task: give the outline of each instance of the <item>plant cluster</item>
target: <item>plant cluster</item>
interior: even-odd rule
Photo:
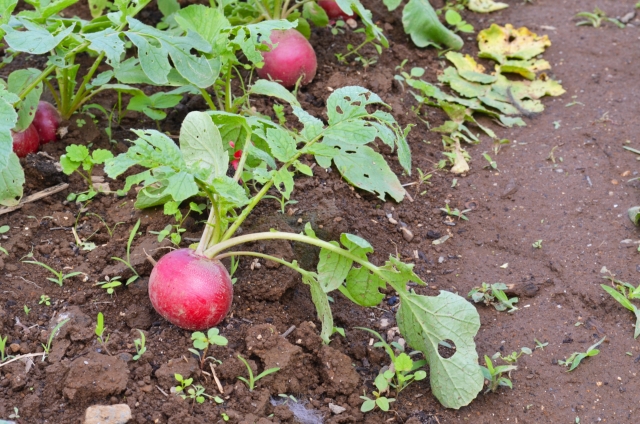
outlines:
[[[473,288],[468,295],[476,303],[482,302],[487,305],[492,305],[498,311],[505,311],[512,313],[518,309],[515,305],[518,301],[517,297],[509,298],[504,291],[508,289],[507,284],[501,283],[494,283],[490,285],[483,282],[481,286]]]

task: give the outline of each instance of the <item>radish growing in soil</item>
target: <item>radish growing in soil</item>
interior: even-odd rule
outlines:
[[[279,81],[282,85],[288,88],[294,87],[301,78],[301,86],[310,83],[313,79],[316,73],[317,65],[317,61],[314,49],[304,36],[294,28],[287,30],[277,30],[271,32],[269,45],[272,50],[262,53],[265,65],[261,68],[257,69],[257,73],[261,78]]]
[[[350,14],[345,13],[340,7],[335,0],[318,0],[318,5],[324,9],[329,19],[339,19],[341,18],[345,19],[352,18],[355,16],[352,11]]]
[[[36,129],[40,139],[40,144],[45,144],[56,140],[57,131],[61,121],[61,116],[57,109],[49,103],[45,101],[40,101],[37,108],[33,122],[33,125]]]
[[[150,277],[149,292],[152,303],[161,315],[174,324],[190,330],[206,329],[220,322],[229,310],[232,293],[231,278],[220,261],[225,258],[247,256],[278,263],[300,273],[303,284],[307,284],[321,324],[321,337],[326,344],[334,333],[342,329],[335,328],[328,295],[336,290],[359,306],[376,307],[386,296],[379,291],[389,285],[398,293],[401,303],[397,313],[398,326],[407,343],[424,354],[432,368],[431,376],[433,393],[446,406],[458,408],[469,403],[482,388],[484,379],[480,368],[473,338],[480,326],[478,312],[465,299],[453,293],[443,292],[437,297],[422,296],[406,289],[407,282],[424,283],[413,271],[413,265],[391,255],[385,265],[377,266],[367,260],[373,248],[365,239],[352,234],[341,234],[340,242],[320,240],[307,222],[302,233],[275,231],[235,235],[257,204],[276,195],[288,201],[294,188],[294,175],[313,175],[312,168],[305,162],[310,154],[322,168],[335,167],[345,180],[359,188],[377,194],[380,199],[390,198],[401,201],[406,191],[383,157],[368,145],[378,139],[398,150],[399,159],[406,172],[410,173],[410,152],[405,138],[408,131],[402,129],[391,115],[380,108],[388,107],[378,96],[361,87],[346,87],[335,90],[326,101],[328,125],[303,110],[293,95],[276,83],[260,79],[251,89],[253,93],[274,96],[290,104],[303,129],[296,131],[261,118],[248,118],[223,112],[190,112],[182,123],[179,148],[169,137],[155,130],[133,130],[137,136],[128,151],[106,162],[105,171],[113,179],[137,164],[149,170],[129,177],[127,185],[141,184],[137,204],[158,204],[158,198],[177,205],[194,196],[208,198],[210,214],[196,250],[179,249],[159,259]],[[285,240],[320,248],[317,270],[311,271],[300,268],[299,263],[249,249],[233,250],[238,245],[269,240]],[[232,178],[227,175],[230,158],[220,135],[233,131],[244,139],[235,141],[233,149],[242,152]],[[457,348],[455,356],[445,359],[438,354],[438,343],[443,340],[451,340]],[[374,113],[366,109],[371,105],[377,107]]]
[[[28,154],[37,152],[40,145],[40,141],[37,130],[32,122],[26,130],[19,132],[12,131],[13,149],[17,156],[21,158],[26,157]]]

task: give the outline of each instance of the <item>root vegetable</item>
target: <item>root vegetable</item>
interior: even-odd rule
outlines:
[[[233,286],[228,272],[221,262],[197,255],[192,249],[177,249],[164,256],[158,261],[151,274],[149,281],[149,295],[152,305],[159,314],[172,323],[184,329],[191,330],[203,330],[213,327],[223,320],[229,311],[232,303],[233,295]]]
[[[37,152],[40,144],[40,141],[37,130],[32,123],[27,129],[21,132],[12,132],[13,146],[13,150],[18,157],[24,157],[31,153]]]
[[[277,44],[272,50],[262,53],[264,61],[264,66],[256,71],[261,78],[278,81],[284,86],[288,88],[294,87],[297,81],[302,77],[301,85],[305,85],[312,81],[316,73],[317,65],[317,60],[313,48],[303,35],[295,29],[282,30],[271,31],[270,46]]]
[[[40,138],[40,144],[45,144],[56,140],[57,131],[61,121],[61,118],[59,113],[55,107],[46,101],[40,101],[37,108],[33,122]]]
[[[345,13],[339,6],[335,0],[318,0],[318,5],[324,9],[329,19],[333,19],[333,20],[342,18],[346,19],[354,17],[353,13],[349,14]]]

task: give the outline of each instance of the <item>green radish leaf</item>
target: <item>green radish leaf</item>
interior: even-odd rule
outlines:
[[[379,292],[379,289],[386,286],[385,282],[365,268],[352,268],[349,272],[346,279],[346,289],[351,296],[352,300],[361,306],[371,307],[376,306],[383,300],[385,295]]]
[[[320,27],[324,27],[328,25],[329,19],[324,9],[315,2],[309,2],[304,4],[303,8],[302,15],[305,19],[312,22],[316,26]]]
[[[211,45],[206,42],[197,34],[189,31],[186,36],[180,37],[166,33],[144,24],[134,18],[128,17],[129,29],[125,34],[138,49],[138,55],[142,68],[147,76],[156,84],[166,84],[171,66],[169,62],[169,57],[176,69],[187,81],[200,88],[206,88],[214,84],[217,74],[214,75],[211,63],[203,56],[192,55],[191,49],[202,53],[207,53],[211,51]]]
[[[288,131],[280,127],[266,129],[266,136],[264,137],[268,144],[272,154],[275,158],[282,162],[287,162],[293,158],[297,152],[296,147],[296,141]]]
[[[302,17],[300,17],[295,21],[297,22],[296,29],[299,32],[307,39],[310,39],[311,33],[311,28],[308,21]]]
[[[42,23],[48,18],[56,14],[78,2],[80,0],[42,0],[38,1],[28,1],[36,9],[35,11],[25,10],[19,13],[19,16],[24,16]]]
[[[404,7],[402,17],[405,33],[409,35],[416,46],[421,47],[433,46],[440,49],[443,46],[455,50],[460,50],[463,45],[463,40],[457,35],[445,27],[439,20],[433,8],[430,4],[428,0],[410,0]]]
[[[109,151],[104,149],[97,149],[92,152],[92,162],[95,164],[102,164],[107,160],[113,158],[113,154]]]
[[[274,185],[276,188],[282,195],[285,199],[289,199],[294,187],[294,183],[292,173],[286,169],[282,168],[274,173]]]
[[[147,97],[144,93],[140,93],[131,98],[126,110],[130,110],[142,112],[153,120],[160,120],[166,118],[166,113],[160,109],[166,109],[174,107],[182,100],[183,96],[181,95],[159,92]]]
[[[230,23],[224,15],[222,11],[202,5],[191,5],[183,9],[176,13],[175,19],[179,26],[185,30],[190,30],[195,32],[201,36],[206,42],[213,46],[216,42],[223,29],[230,27]]]
[[[402,2],[402,0],[383,0],[384,5],[388,8],[389,11],[392,11],[396,9]]]
[[[345,280],[354,262],[344,256],[325,249],[321,249],[317,268],[318,272],[318,280],[322,289],[326,294],[340,287]],[[338,242],[332,241],[331,244],[338,246]]]
[[[39,83],[23,100],[19,102],[17,107],[18,113],[18,120],[16,124],[15,129],[19,131],[23,131],[27,129],[33,120],[35,115],[43,88],[42,83]],[[9,75],[7,82],[7,87],[9,91],[17,95],[21,93],[22,90],[35,81],[40,73],[37,69],[30,68],[28,69],[22,69],[14,71]]]
[[[470,403],[477,395],[483,387],[484,379],[481,368],[478,364],[478,357],[475,347],[474,338],[480,326],[479,316],[475,308],[463,298],[455,294],[442,291],[437,297],[429,297],[405,292],[402,296],[402,301],[397,314],[397,321],[401,331],[410,346],[421,351],[429,362],[431,385],[434,395],[445,407],[457,409]],[[438,353],[438,343],[443,340],[452,340],[456,347],[456,352],[451,358],[442,358]]]
[[[224,149],[220,132],[208,114],[203,112],[190,112],[186,117],[182,124],[180,132],[180,147],[184,159],[192,169],[196,169],[208,176],[206,181],[210,183],[217,177],[225,176],[229,165],[228,156]]]
[[[103,15],[104,9],[113,4],[113,2],[108,0],[88,0],[88,4],[90,9],[91,17],[97,18]]]
[[[220,196],[221,200],[235,207],[241,207],[249,203],[249,200],[244,189],[233,179],[225,175],[213,179],[212,186],[216,193]]]
[[[3,166],[0,165],[0,205],[7,206],[14,206],[18,204],[23,194],[23,186],[25,181],[24,172],[20,164],[18,157],[11,151],[6,159],[6,164]]]
[[[292,106],[300,107],[300,104],[292,93],[283,86],[277,82],[263,79],[259,79],[252,85],[249,91],[249,94],[263,95],[277,98],[287,102]]]
[[[18,0],[0,0],[0,26],[8,23],[11,17],[11,15],[17,4]],[[0,40],[5,36],[5,31],[0,28]]]
[[[309,285],[313,302],[316,308],[318,318],[322,324],[321,337],[324,343],[328,344],[330,341],[330,337],[333,332],[333,319],[328,298],[326,293],[317,281],[309,275],[303,275],[302,278],[304,283]]]
[[[72,25],[59,32],[54,36],[46,27],[40,26],[33,22],[24,18],[17,18],[19,22],[23,25],[26,31],[19,31],[6,24],[1,27],[6,33],[4,39],[7,44],[13,49],[20,52],[24,52],[35,55],[43,54],[52,50],[62,42],[67,36],[73,32],[75,25]]]
[[[181,171],[169,177],[167,187],[164,193],[171,195],[175,201],[180,202],[198,194],[199,190],[193,176],[187,172]]]
[[[85,39],[91,43],[89,47],[92,50],[99,53],[105,53],[108,64],[113,67],[117,67],[125,51],[125,43],[120,37],[120,32],[115,31],[112,27],[105,30],[93,33],[84,34]]]
[[[352,234],[344,233],[340,236],[340,240],[344,247],[350,251],[349,252],[362,259],[367,259],[367,254],[374,252],[373,248],[368,241],[362,238]]]

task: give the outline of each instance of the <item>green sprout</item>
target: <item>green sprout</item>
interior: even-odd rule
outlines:
[[[239,354],[238,357],[245,365],[248,371],[248,379],[239,376],[238,379],[244,382],[248,387],[251,392],[254,390],[256,382],[270,374],[275,373],[281,369],[276,367],[268,369],[259,374],[258,376],[254,377],[253,372],[250,366],[246,360]]]
[[[569,356],[566,360],[559,360],[557,364],[565,366],[570,368],[567,372],[573,371],[581,362],[585,358],[594,356],[598,355],[600,351],[596,348],[605,340],[606,336],[605,336],[586,350],[586,352],[575,352]]]
[[[136,270],[135,270],[131,264],[130,253],[131,245],[139,228],[141,220],[139,218],[138,220],[132,229],[129,236],[126,249],[126,260],[118,257],[111,257],[111,259],[116,260],[125,264],[134,274],[126,281],[126,285],[128,285],[140,277]]]
[[[145,335],[143,331],[138,329],[138,330],[140,334],[140,338],[136,339],[134,339],[134,344],[136,351],[136,355],[134,355],[132,359],[136,361],[139,360],[142,355],[146,352],[146,348],[145,344],[146,340]]]
[[[51,281],[59,285],[59,286],[63,286],[63,282],[67,279],[82,274],[82,272],[72,272],[68,274],[64,274],[62,271],[58,272],[49,266],[41,262],[37,261],[22,261],[25,263],[34,264],[46,269],[56,276],[56,278],[48,277],[47,280]]]

